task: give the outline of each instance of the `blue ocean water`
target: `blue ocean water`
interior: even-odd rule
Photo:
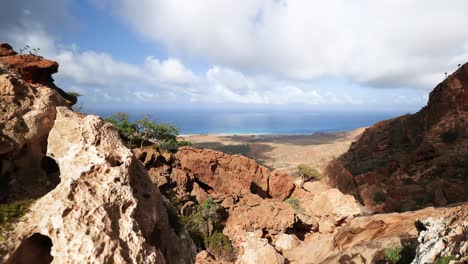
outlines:
[[[326,132],[349,131],[360,127],[369,126],[379,121],[398,116],[405,113],[395,112],[334,112],[302,111],[296,111],[240,110],[144,110],[127,111],[132,121],[142,117],[143,114],[149,114],[159,122],[171,123],[177,126],[180,130],[180,134],[213,134],[217,133],[234,134],[310,134],[316,132]],[[102,110],[93,112],[103,117],[107,117],[116,111]]]

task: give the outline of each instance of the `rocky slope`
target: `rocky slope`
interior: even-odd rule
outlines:
[[[223,224],[223,231],[229,238],[237,250],[237,263],[385,263],[385,249],[401,246],[410,247],[411,254],[416,254],[418,231],[416,221],[421,218],[426,226],[434,222],[445,222],[448,216],[463,213],[453,225],[459,229],[468,224],[466,215],[468,211],[467,205],[436,209],[432,207],[413,212],[362,216],[362,208],[352,195],[346,195],[328,185],[325,180],[321,182],[307,182],[293,187],[292,193],[286,191],[287,196],[271,197],[265,196],[250,187],[254,177],[246,176],[262,172],[257,179],[268,178],[272,173],[247,158],[236,155],[230,155],[207,149],[202,150],[185,147],[175,154],[160,152],[151,148],[135,149],[136,155],[144,164],[153,182],[158,185],[162,193],[180,204],[181,214],[195,204],[212,197],[224,208],[226,215]],[[457,242],[453,242],[449,250],[434,253],[436,258],[450,254],[461,256],[467,255],[466,249],[460,249],[460,236]],[[216,263],[224,260],[216,258],[203,250],[197,257],[197,263]],[[278,186],[289,186],[290,179],[284,178],[284,183],[269,186],[268,190],[272,191]],[[239,182],[231,179],[237,179],[245,174],[247,182]],[[291,199],[297,199],[297,205],[290,203]]]
[[[173,207],[152,183],[144,167],[124,145],[114,127],[97,116],[86,116],[70,111],[67,107],[70,103],[60,96],[54,85],[49,85],[50,76],[37,77],[51,73],[57,70],[46,70],[40,65],[57,65],[38,57],[34,57],[38,67],[28,67],[35,73],[33,79],[24,80],[25,76],[20,70],[23,65],[32,63],[30,56],[14,55],[0,58],[1,115],[0,121],[1,157],[2,200],[10,202],[27,198],[37,198],[28,212],[18,223],[5,228],[1,226],[0,263],[193,263],[195,255],[195,247],[184,226],[174,226]],[[2,54],[8,45],[1,45]],[[4,61],[15,62],[10,65]]]
[[[367,129],[358,140],[352,144],[348,152],[340,158],[342,165],[348,172],[338,172],[341,165],[336,162],[330,166],[329,170],[336,186],[348,193],[355,193],[373,211],[404,211],[433,205],[440,206],[455,202],[468,200],[468,117],[468,64],[465,64],[438,85],[430,94],[428,104],[415,114],[403,116],[380,122]],[[374,200],[376,193],[381,193],[381,197]],[[373,206],[377,201],[381,206]]]
[[[248,158],[205,149],[181,148],[176,154],[151,148],[130,150],[122,143],[115,128],[100,118],[72,112],[69,108],[73,101],[63,97],[64,92],[55,86],[50,75],[57,71],[58,64],[33,55],[19,56],[7,45],[0,46],[0,195],[0,204],[32,198],[36,200],[24,217],[6,228],[1,226],[0,263],[234,263],[256,264],[289,263],[385,263],[385,250],[401,246],[408,249],[416,263],[432,262],[444,257],[456,258],[461,263],[467,258],[468,206],[464,203],[445,208],[428,208],[412,212],[370,215],[364,215],[367,211],[390,210],[394,200],[417,194],[425,197],[431,182],[441,182],[452,189],[435,189],[433,198],[451,202],[464,199],[457,188],[465,188],[466,177],[431,174],[434,168],[443,164],[459,173],[467,168],[454,165],[455,157],[466,150],[466,131],[459,119],[466,120],[466,90],[465,65],[431,95],[429,106],[411,118],[419,125],[415,126],[409,121],[398,121],[399,127],[390,121],[380,123],[382,130],[370,128],[341,160],[333,162],[328,169],[329,179],[313,182],[295,182],[282,171],[271,171]],[[218,227],[234,248],[230,256],[222,256],[215,250],[229,248],[225,240],[212,240],[219,248],[197,248],[187,230],[193,222],[183,221],[207,201],[211,201],[212,210],[204,213],[221,217],[219,227],[208,221],[208,234]],[[398,167],[400,171],[418,171],[418,177],[397,177],[389,163],[356,176],[351,162],[368,162],[390,154],[400,157],[410,157],[405,167]],[[379,205],[367,203],[379,191],[386,195]],[[419,150],[429,142],[437,150],[433,156]],[[456,135],[448,138],[441,135],[455,127]],[[362,207],[355,196],[363,200],[366,206]],[[374,140],[384,140],[375,146]]]

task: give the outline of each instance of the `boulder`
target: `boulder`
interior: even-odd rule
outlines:
[[[287,234],[283,233],[279,235],[278,235],[275,240],[275,248],[280,252],[294,248],[300,244],[300,241],[295,235],[291,234]]]
[[[267,239],[257,237],[250,233],[247,236],[245,241],[241,244],[243,248],[243,254],[238,257],[238,263],[243,264],[281,264],[285,263],[285,258],[275,250],[275,248],[268,243]]]

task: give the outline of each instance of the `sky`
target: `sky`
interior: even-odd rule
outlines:
[[[32,48],[40,48],[39,55],[58,61],[60,65],[59,72],[53,76],[58,86],[65,90],[80,93],[79,104],[84,109],[218,109],[223,108],[244,109],[259,108],[352,111],[386,111],[390,110],[414,112],[426,104],[430,91],[460,64],[468,60],[468,0],[441,1],[437,0],[321,0],[139,0],[2,0],[0,11],[0,42],[9,42],[17,51],[26,45]]]

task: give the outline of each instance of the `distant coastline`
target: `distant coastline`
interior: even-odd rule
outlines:
[[[136,110],[128,113],[131,119],[137,120],[145,114],[151,115],[159,122],[173,124],[180,129],[180,134],[185,137],[196,135],[224,135],[228,136],[237,135],[310,135],[316,133],[337,133],[351,131],[357,128],[371,126],[377,122],[395,117],[405,113],[399,112],[346,112],[306,111],[269,111],[265,110],[245,111],[224,110],[220,111],[194,110],[189,111],[171,110]],[[117,111],[107,111],[94,112],[103,117],[107,117]]]

